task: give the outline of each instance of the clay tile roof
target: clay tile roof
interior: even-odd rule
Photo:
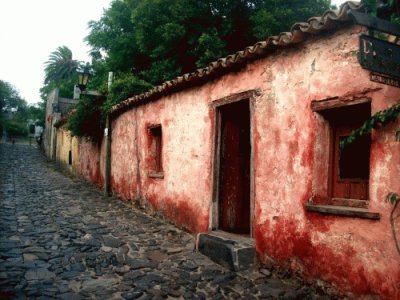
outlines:
[[[223,74],[250,61],[255,58],[264,56],[270,52],[280,47],[302,42],[310,35],[317,34],[338,27],[339,24],[343,24],[348,22],[352,19],[347,14],[348,10],[363,10],[362,4],[357,1],[347,1],[341,5],[339,9],[326,11],[322,16],[311,17],[307,22],[299,22],[294,24],[291,28],[289,32],[283,32],[276,36],[272,36],[263,41],[258,42],[251,46],[247,47],[243,50],[219,59],[210,63],[207,67],[195,70],[194,72],[182,75],[172,80],[163,83],[142,94],[134,96],[112,107],[111,114],[121,113],[130,107],[138,104],[177,90],[206,80],[218,75]]]

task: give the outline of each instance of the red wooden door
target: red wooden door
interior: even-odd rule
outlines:
[[[332,185],[332,198],[343,198],[364,200],[368,200],[369,180],[369,166],[370,150],[371,136],[368,134],[358,138],[352,143],[348,145],[342,150],[340,148],[340,141],[350,135],[351,131],[359,127],[360,124],[351,126],[341,125],[334,128],[333,168]]]
[[[221,116],[220,175],[220,219],[219,226],[222,230],[235,233],[250,234],[250,158],[251,154],[250,137],[250,122],[249,101],[245,100],[224,106],[220,109]]]

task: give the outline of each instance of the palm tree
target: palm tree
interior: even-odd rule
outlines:
[[[46,84],[53,83],[58,84],[64,81],[64,82],[73,78],[76,74],[76,70],[81,66],[81,62],[72,59],[72,51],[68,47],[64,46],[60,46],[55,51],[51,53],[48,60],[45,64],[45,78],[44,83]]]

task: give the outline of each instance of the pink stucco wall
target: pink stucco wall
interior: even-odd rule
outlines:
[[[335,285],[341,290],[357,297],[379,295],[383,300],[400,298],[400,260],[392,237],[389,220],[391,205],[384,200],[389,191],[400,193],[400,144],[394,140],[394,129],[400,126],[399,122],[373,132],[371,148],[369,210],[380,213],[382,219],[378,221],[317,214],[305,211],[305,204],[313,196],[327,195],[328,157],[328,132],[326,120],[310,108],[311,101],[337,97],[349,100],[359,97],[370,97],[372,102],[372,114],[400,101],[400,89],[369,81],[369,72],[362,69],[357,60],[359,26],[354,26],[323,37],[318,37],[295,46],[282,48],[275,54],[248,64],[241,71],[230,73],[200,86],[191,88],[133,108],[113,120],[111,177],[111,186],[114,193],[125,199],[139,201],[145,206],[162,212],[177,224],[194,232],[205,232],[210,227],[213,180],[214,109],[212,105],[213,101],[242,92],[256,89],[262,92],[254,99],[251,119],[253,155],[254,205],[253,233],[259,258],[263,263],[271,258],[281,265],[312,279],[319,278]],[[80,145],[81,173],[101,186],[104,181],[104,146],[97,147],[87,141]],[[149,178],[149,126],[161,123],[163,143],[162,158],[164,178]]]
[[[181,98],[179,94],[170,96],[164,101],[159,101],[144,105],[127,112],[114,121],[113,125],[112,160],[112,188],[119,196],[129,199],[138,199],[144,205],[163,212],[172,220],[194,232],[207,231],[209,222],[210,182],[209,175],[211,171],[210,159],[212,134],[210,118],[211,110],[206,101],[206,91],[198,89],[193,89],[188,94]],[[148,159],[149,126],[158,124],[162,126],[163,161],[164,179],[152,178],[148,176],[150,163]]]
[[[79,144],[79,165],[77,173],[94,184],[99,187],[104,187],[104,176],[105,150],[104,140],[100,143],[94,142],[87,138],[81,138]]]

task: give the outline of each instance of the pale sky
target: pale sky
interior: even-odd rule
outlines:
[[[112,0],[0,0],[0,79],[8,82],[14,85],[24,99],[29,103],[35,103],[40,101],[39,89],[43,86],[44,72],[44,64],[48,59],[50,53],[55,51],[57,47],[65,45],[71,49],[74,59],[81,61],[90,62],[88,54],[89,48],[83,40],[89,33],[87,23],[91,20],[99,20],[102,15],[104,9],[108,8]],[[335,0],[331,2],[338,5],[344,2],[343,0]]]
[[[29,103],[35,103],[40,101],[39,89],[43,86],[44,72],[44,64],[48,59],[50,53],[55,51],[57,47],[64,45],[70,48],[73,54],[73,58],[82,61],[90,61],[88,54],[89,48],[83,40],[89,32],[87,24],[90,20],[99,20],[103,13],[103,8],[108,8],[112,0],[0,0],[0,79],[14,85],[24,99]]]

